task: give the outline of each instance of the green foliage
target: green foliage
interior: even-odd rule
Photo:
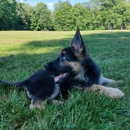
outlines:
[[[53,17],[52,15],[53,19],[53,22],[55,30],[72,30],[73,28],[73,24],[72,26],[73,22],[73,19],[70,17],[72,17],[72,13],[71,11],[72,7],[70,3],[68,1],[64,2],[59,1],[59,3],[55,4],[55,11],[53,13]]]
[[[85,8],[82,4],[78,3],[79,4],[75,4],[72,10],[72,17],[74,20],[74,24],[73,25],[74,27],[72,28],[76,28],[76,26],[80,26],[78,27],[82,30],[88,30],[92,19],[91,16],[90,10]]]
[[[17,20],[18,24],[18,25],[16,29],[21,30],[30,30],[31,20],[31,18],[33,14],[32,15],[33,9],[29,4],[21,3],[19,3],[17,6],[18,22]]]
[[[101,9],[101,13],[103,20],[103,25],[105,25],[105,28],[109,30],[114,29],[122,29],[126,28],[127,24],[126,25],[126,21],[123,17],[124,14],[126,10],[128,11],[129,9],[130,12],[130,9],[127,8],[127,4],[128,5],[130,6],[130,3],[125,1],[126,0],[119,0],[121,1],[115,0],[102,0]],[[130,22],[130,21],[128,22],[129,24]]]
[[[17,11],[16,13],[17,3],[16,4],[15,0],[0,0],[0,30],[4,29],[5,30],[15,29],[15,27],[17,24]]]
[[[37,4],[34,8],[33,14],[31,18],[31,29],[34,30],[52,30],[53,28],[51,18],[51,14],[49,10],[48,10],[46,5],[43,3],[41,2]]]
[[[129,29],[130,27],[130,1],[126,0],[91,0],[88,2],[80,3],[76,3],[76,4],[72,6],[70,2],[66,0],[65,2],[59,1],[54,6],[54,10],[51,12],[43,2],[37,3],[37,5],[33,7],[27,4],[18,2],[18,3],[14,0],[5,0],[7,1],[0,0],[0,30],[9,30],[13,29],[20,30],[65,30],[63,31],[71,30],[75,30],[77,26],[79,26],[81,30],[102,30],[107,29],[105,30],[122,29]]]

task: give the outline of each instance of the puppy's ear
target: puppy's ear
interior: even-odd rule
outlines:
[[[81,58],[81,54],[83,58],[84,57],[87,55],[86,52],[86,48],[82,39],[79,28],[77,28],[76,32],[74,36],[74,37],[71,42],[71,46],[74,47],[75,52],[74,53],[79,55],[79,53]]]

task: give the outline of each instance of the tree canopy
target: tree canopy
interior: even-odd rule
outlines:
[[[64,2],[60,1],[54,5],[54,9],[55,10],[51,11],[48,9],[46,4],[42,2],[38,3],[37,4],[37,5],[33,7],[28,4],[24,3],[21,3],[15,0],[0,0],[0,30],[67,30],[65,31],[71,30],[75,30],[76,27],[79,26],[81,30],[101,30],[122,29],[130,29],[130,1],[128,0],[90,0],[89,2],[81,3],[77,3],[74,5],[70,5],[72,4],[68,1],[64,1]]]

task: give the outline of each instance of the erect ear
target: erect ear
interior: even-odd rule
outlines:
[[[79,54],[83,56],[82,57],[86,56],[87,54],[86,53],[86,49],[83,41],[81,36],[79,28],[78,27],[74,36],[74,37],[71,42],[71,46],[73,46],[75,50],[75,52],[73,53],[77,54],[78,52],[78,56]]]

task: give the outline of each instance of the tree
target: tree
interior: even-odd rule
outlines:
[[[72,17],[74,22],[73,27],[74,25],[73,29],[74,29],[78,26],[79,26],[81,30],[89,30],[92,18],[91,15],[91,11],[84,6],[83,4],[78,3],[74,5],[72,9]]]
[[[120,15],[121,21],[120,23],[122,24],[119,25],[121,29],[128,28],[126,29],[130,29],[130,3],[128,2],[123,1],[121,2],[116,6],[115,7],[115,12],[116,12]],[[118,23],[117,24],[118,26]]]
[[[33,10],[33,14],[31,18],[31,29],[34,30],[53,30],[53,27],[51,19],[51,14],[49,9],[47,9],[47,6],[42,2],[39,3],[35,6]]]
[[[72,16],[72,11],[71,13],[72,5],[68,2],[70,1],[61,2],[60,0],[58,3],[54,5],[55,7],[55,9],[53,13],[53,22],[55,30],[72,30],[73,26],[72,28],[73,23]]]
[[[127,15],[129,14],[125,13],[126,11],[129,12],[126,10],[130,10],[129,9],[125,7],[127,7],[126,3],[128,3],[124,0],[119,0],[121,1],[115,0],[101,0],[101,14],[103,21],[103,26],[105,26],[105,29],[121,29],[125,28],[125,25],[126,21],[124,17],[123,19],[124,14],[128,14]],[[129,3],[128,5],[130,5]],[[126,15],[125,17],[127,17]]]
[[[17,27],[16,29],[23,30],[30,30],[31,20],[31,18],[33,14],[33,10],[32,6],[31,6],[28,4],[23,3],[19,3],[17,7],[18,22]]]
[[[17,9],[17,4],[15,0],[4,0],[6,1],[0,0],[0,30],[3,30],[1,29],[6,30],[15,29],[15,27],[17,23],[17,14],[16,7]]]
[[[0,0],[0,18],[3,16],[4,12],[4,10],[2,9],[4,5],[4,3]]]

